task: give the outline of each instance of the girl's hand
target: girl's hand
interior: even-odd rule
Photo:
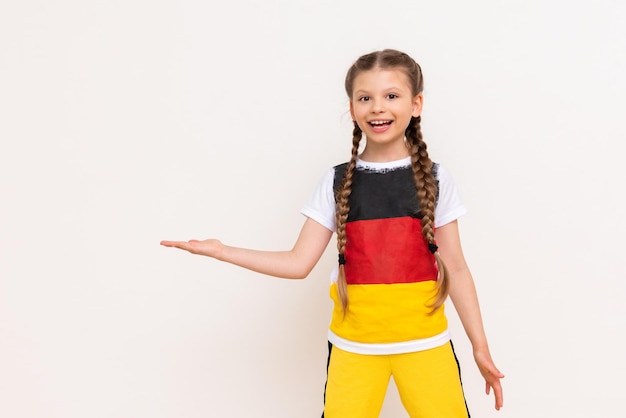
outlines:
[[[201,241],[196,240],[184,241],[161,241],[160,244],[167,247],[173,247],[188,251],[193,254],[202,255],[219,259],[225,246],[218,240],[214,239],[208,239]]]
[[[495,409],[498,410],[503,406],[503,398],[502,387],[500,381],[504,376],[496,367],[491,358],[489,352],[477,351],[474,353],[474,357],[480,371],[485,380],[486,395],[489,395],[492,388],[493,389],[495,400]]]
[[[333,232],[310,218],[306,218],[298,238],[293,248],[287,251],[262,251],[225,245],[217,239],[181,241],[161,241],[161,245],[168,247],[175,247],[196,254],[211,257],[221,261],[226,262],[260,273],[281,278],[300,279],[306,278],[320,258],[332,236]]]

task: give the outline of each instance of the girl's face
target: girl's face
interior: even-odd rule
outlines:
[[[364,133],[367,139],[366,146],[361,157],[366,160],[373,161],[380,159],[400,159],[408,156],[408,150],[404,142],[404,133],[412,117],[421,115],[423,98],[421,93],[413,97],[407,76],[403,71],[396,69],[376,69],[361,73],[355,79],[353,85],[353,95],[350,99],[350,108],[351,116]]]

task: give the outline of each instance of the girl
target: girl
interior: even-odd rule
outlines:
[[[333,233],[337,232],[338,266],[332,276],[331,295],[335,305],[329,331],[329,361],[324,413],[327,418],[378,417],[390,378],[394,377],[403,404],[411,417],[469,417],[461,385],[460,373],[448,332],[443,303],[449,294],[473,347],[474,357],[485,380],[487,395],[493,388],[496,409],[501,409],[503,402],[500,373],[491,359],[472,277],[462,252],[456,219],[466,212],[448,172],[429,158],[420,127],[423,98],[423,81],[420,66],[406,54],[393,50],[384,50],[362,56],[349,69],[345,82],[354,127],[350,162],[332,168],[322,180],[302,210],[307,219],[293,248],[289,251],[267,252],[226,246],[217,240],[163,241],[162,245],[211,257],[262,273],[284,278],[305,278],[320,258]],[[359,146],[363,135],[367,139],[360,155]]]

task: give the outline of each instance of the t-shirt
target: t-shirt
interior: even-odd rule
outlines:
[[[352,191],[349,198],[350,210],[346,224],[345,270],[350,307],[344,315],[338,295],[336,283],[337,267],[332,274],[330,293],[335,305],[329,331],[329,341],[343,350],[363,354],[391,354],[419,351],[445,344],[449,339],[446,319],[442,307],[433,312],[428,305],[437,294],[436,284],[438,273],[434,257],[428,250],[428,246],[421,233],[421,216],[409,157],[401,160],[381,163],[366,162],[358,159],[353,178]],[[343,176],[346,163],[330,169],[322,179],[301,211],[304,215],[335,232],[335,192]],[[435,214],[435,228],[440,227],[457,219],[466,211],[450,175],[443,167],[435,163],[433,170],[438,186]]]

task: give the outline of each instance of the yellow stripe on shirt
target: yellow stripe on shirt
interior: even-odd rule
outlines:
[[[368,343],[375,344],[401,342],[433,337],[447,330],[447,320],[444,314],[443,306],[433,312],[428,303],[433,301],[437,293],[436,282],[432,281],[425,282],[386,284],[348,285],[349,306],[345,317],[339,301],[336,282],[331,285],[330,295],[335,303],[330,328],[333,333],[344,339],[361,343]]]

